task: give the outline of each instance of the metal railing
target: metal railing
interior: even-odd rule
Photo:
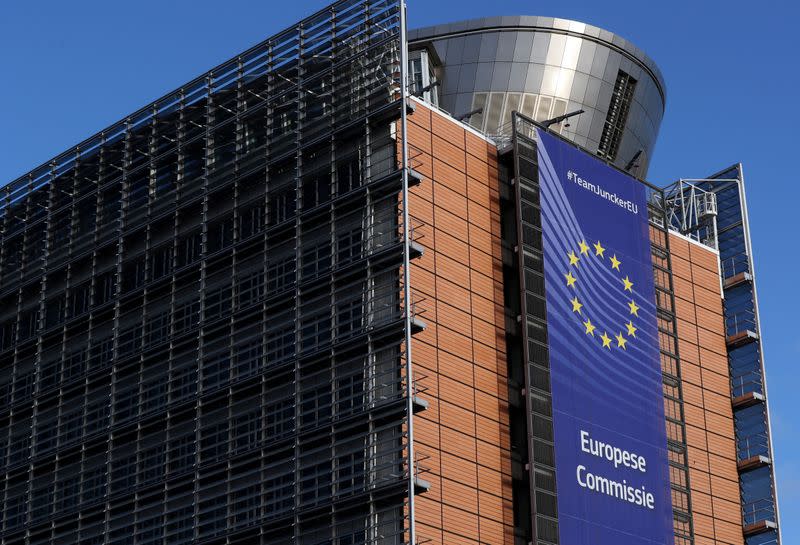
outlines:
[[[770,450],[769,447],[769,439],[766,433],[760,433],[737,438],[737,459],[741,461],[760,456],[769,457]]]
[[[759,371],[750,371],[740,376],[731,376],[731,394],[733,398],[736,398],[752,392],[752,393],[763,394],[763,377]]]
[[[740,254],[721,260],[721,271],[724,279],[731,278],[741,273],[750,273],[750,268],[749,257],[745,254]]]
[[[730,337],[740,333],[748,331],[755,332],[757,331],[757,324],[755,314],[752,310],[745,310],[734,314],[730,314],[726,315],[725,320],[726,335]]]
[[[743,519],[745,526],[753,525],[763,521],[775,521],[775,507],[771,498],[764,498],[750,502],[742,504]],[[763,543],[758,545],[764,545]]]

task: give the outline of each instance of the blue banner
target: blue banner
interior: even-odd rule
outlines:
[[[567,545],[673,545],[673,526],[653,272],[650,249],[646,186],[582,151],[542,131],[537,131],[549,348],[551,372],[560,543]]]

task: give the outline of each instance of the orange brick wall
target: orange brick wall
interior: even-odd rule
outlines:
[[[715,252],[675,235],[670,235],[682,380],[687,436],[693,518],[697,545],[726,544],[742,544],[743,540],[730,391],[730,383],[725,341],[717,256]]]
[[[499,195],[496,147],[445,116],[416,102],[416,110],[409,118],[410,163],[425,179],[411,191],[409,210],[417,237],[425,249],[423,257],[412,261],[411,286],[428,328],[414,337],[412,349],[415,372],[431,406],[415,417],[415,443],[420,466],[428,471],[421,476],[432,484],[431,490],[417,497],[416,514],[418,537],[434,544],[513,544],[513,525],[501,253]],[[713,251],[670,234],[688,448],[692,509],[697,545],[743,544],[733,425],[717,257]]]
[[[430,543],[512,545],[513,527],[505,346],[497,159],[495,146],[442,115],[417,103],[416,112],[409,116],[410,165],[424,176],[424,181],[411,191],[409,211],[424,250],[423,257],[412,261],[411,284],[415,299],[425,299],[420,305],[427,330],[414,336],[412,351],[416,376],[427,390],[423,395],[431,407],[415,416],[415,444],[420,466],[430,470],[420,477],[433,483],[430,491],[417,496],[416,517],[419,540],[430,539]]]

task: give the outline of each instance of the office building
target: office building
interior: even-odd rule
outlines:
[[[705,543],[763,545],[779,541],[758,315],[741,165],[702,180],[652,185],[643,181],[664,106],[664,86],[655,64],[629,43],[599,29],[558,19],[505,17],[406,33],[404,5],[392,0],[341,0],[224,63],[3,187],[0,208],[0,456],[1,544],[78,543],[338,544],[458,543],[463,544]],[[525,85],[511,84],[518,62],[526,65]],[[579,108],[585,113],[548,123]]]

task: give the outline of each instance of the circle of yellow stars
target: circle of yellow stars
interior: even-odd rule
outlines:
[[[637,329],[633,323],[633,317],[638,318],[639,307],[633,298],[633,283],[627,274],[625,278],[619,278],[623,285],[623,290],[631,293],[631,299],[627,302],[630,318],[628,322],[624,325],[625,331],[619,330],[617,334],[603,330],[602,335],[596,325],[592,323],[591,319],[583,314],[583,305],[576,294],[570,301],[572,308],[572,312],[578,315],[585,330],[585,334],[598,339],[602,342],[602,347],[610,350],[614,347],[627,350],[626,346],[631,338],[636,338]],[[605,249],[599,240],[591,246],[584,239],[579,243],[578,254],[573,250],[567,254],[569,261],[568,272],[564,274],[567,287],[577,291],[577,278],[573,273],[573,269],[577,272],[582,259],[589,259],[593,257],[606,261]],[[622,264],[615,254],[606,259],[613,270],[622,273],[620,268]]]

